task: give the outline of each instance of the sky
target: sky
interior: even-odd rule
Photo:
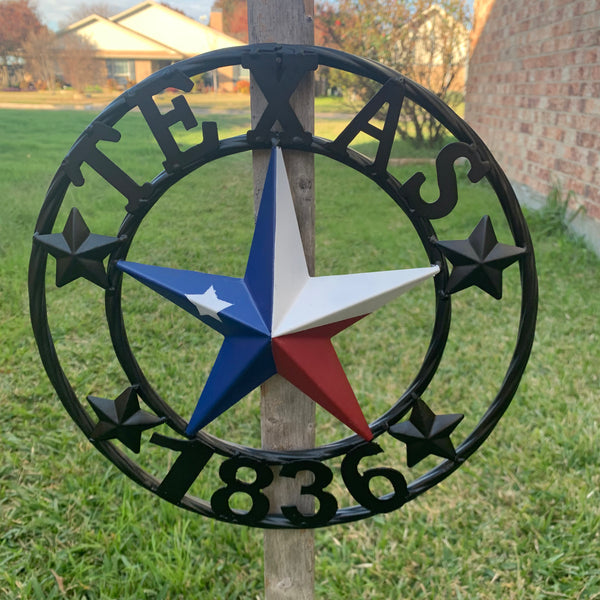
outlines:
[[[75,0],[37,0],[38,13],[43,23],[50,27],[51,29],[56,30],[66,21],[68,21],[68,16],[71,11],[83,5],[94,4],[94,0],[87,2],[82,2]],[[209,13],[214,0],[167,0],[168,4],[183,11],[189,16],[202,22],[207,23]],[[102,3],[109,5],[115,9],[113,15],[138,4],[142,0],[103,0]]]

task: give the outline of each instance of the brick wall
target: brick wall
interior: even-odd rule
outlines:
[[[599,226],[596,230],[600,235],[600,1],[593,0],[475,0],[471,51],[466,96],[466,118],[490,148],[513,182],[524,184],[524,188],[545,196],[555,182],[559,182],[565,192],[571,190],[576,194],[575,202],[585,206],[587,218]]]

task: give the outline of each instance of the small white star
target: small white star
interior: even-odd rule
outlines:
[[[212,285],[202,294],[187,294],[185,295],[188,300],[195,305],[200,316],[209,316],[221,322],[221,318],[217,314],[233,304],[220,299],[219,299],[213,286]]]

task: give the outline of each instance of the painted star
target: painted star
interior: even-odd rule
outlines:
[[[467,240],[438,241],[437,245],[443,249],[444,255],[454,265],[446,289],[447,293],[453,293],[475,285],[499,300],[502,296],[502,271],[517,260],[525,252],[524,248],[503,244],[498,242],[489,216],[485,215],[480,221]]]
[[[419,398],[415,402],[409,420],[391,426],[389,432],[393,437],[406,443],[407,449],[407,464],[410,468],[431,454],[452,460],[457,456],[449,436],[465,416],[461,414],[435,415],[423,400]]]
[[[208,315],[217,320],[221,321],[218,313],[233,304],[219,299],[212,284],[203,294],[190,294],[186,295],[186,298],[195,305],[200,316]]]
[[[165,419],[140,409],[135,387],[129,387],[117,397],[114,401],[100,397],[88,396],[88,401],[100,420],[90,435],[91,441],[97,441],[113,439],[118,439],[135,453],[139,453],[140,449],[142,431],[152,428],[164,422]]]
[[[331,342],[333,336],[414,286],[437,274],[439,267],[320,277],[309,276],[281,150],[273,149],[245,274],[242,279],[119,261],[116,267],[129,274],[222,334],[225,338],[185,433],[192,436],[258,386],[277,373],[285,378],[364,439],[371,440],[372,434]],[[216,299],[229,305],[211,305],[219,319],[198,308],[192,299],[199,295],[206,296],[212,286]]]
[[[56,274],[56,287],[61,287],[81,277],[86,279],[105,289],[109,287],[108,277],[102,261],[123,241],[118,238],[110,237],[91,233],[77,208],[72,208],[62,233],[36,235],[36,241],[47,249],[48,253],[55,257],[57,265]]]

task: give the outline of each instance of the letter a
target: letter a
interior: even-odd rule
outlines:
[[[386,171],[398,123],[404,96],[402,82],[390,78],[382,87],[368,102],[334,141],[327,145],[336,152],[343,153],[359,133],[363,132],[380,141],[375,159],[372,165],[374,173],[383,175]],[[388,108],[383,129],[369,123],[387,102]]]

